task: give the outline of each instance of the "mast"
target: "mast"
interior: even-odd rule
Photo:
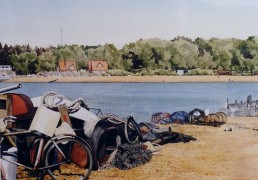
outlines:
[[[62,30],[62,26],[61,28],[61,46],[62,48],[63,39]]]

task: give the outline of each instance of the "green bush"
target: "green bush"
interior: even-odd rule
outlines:
[[[155,75],[169,75],[167,76],[172,75],[172,72],[168,70],[160,69],[159,69],[155,71]]]
[[[214,75],[213,71],[212,70],[202,69],[197,68],[197,69],[190,70],[190,71],[186,74],[191,76],[192,75]]]
[[[133,75],[133,74],[127,71],[122,70],[118,69],[112,69],[114,70],[109,70],[104,74],[102,75],[105,76],[110,76],[108,75],[113,76],[124,76]]]

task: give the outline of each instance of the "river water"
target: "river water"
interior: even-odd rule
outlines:
[[[248,95],[252,95],[252,99],[254,100],[258,99],[258,83],[248,83],[226,82],[221,83],[22,83],[22,88],[10,92],[25,94],[30,97],[40,96],[49,91],[55,91],[58,93],[63,94],[73,99],[80,97],[85,98],[90,108],[91,107],[100,108],[103,113],[111,113],[116,114],[122,117],[125,117],[133,113],[135,118],[138,122],[150,120],[153,113],[160,112],[167,112],[172,113],[176,111],[184,111],[188,112],[196,108],[204,110],[209,109],[210,112],[215,112],[225,107],[227,97],[230,103],[232,103],[236,100],[245,102]],[[14,83],[0,83],[0,88],[2,88],[14,85]]]

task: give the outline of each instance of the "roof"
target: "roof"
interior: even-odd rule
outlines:
[[[61,60],[60,59],[59,64],[58,66],[60,71],[77,71],[77,69],[75,61],[71,60],[65,60],[67,61],[63,60]]]
[[[108,69],[108,65],[106,61],[89,61],[88,66],[88,70],[91,71],[107,71]]]

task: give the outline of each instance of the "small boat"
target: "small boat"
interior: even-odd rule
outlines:
[[[53,79],[55,80],[48,81],[48,83],[52,83],[57,81],[59,79]]]
[[[0,82],[1,82],[11,79],[11,76],[0,74]]]

